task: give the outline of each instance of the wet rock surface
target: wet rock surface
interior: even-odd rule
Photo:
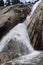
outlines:
[[[6,63],[3,65],[12,65],[12,63]]]
[[[18,23],[22,23],[26,19],[26,16],[29,14],[30,11],[31,11],[31,8],[28,5],[21,5],[21,4],[18,4],[14,6],[11,6],[4,9],[3,9],[2,13],[0,14],[1,16],[0,16],[0,41],[2,37],[5,35],[9,30],[12,29],[14,26],[17,25]],[[29,33],[30,38],[32,45],[34,47],[34,49],[36,49],[36,50],[43,50],[43,18],[42,17],[43,17],[42,13],[41,14],[39,17],[35,19],[35,21],[32,21],[32,23],[30,23],[30,25],[27,28],[28,29],[28,33]],[[12,65],[12,63],[9,62],[9,63],[7,63],[8,61],[13,60],[15,58],[19,57],[19,55],[15,52],[15,50],[12,50],[13,49],[12,47],[14,46],[12,45],[12,41],[10,42],[11,43],[11,45],[8,45],[6,49],[4,49],[4,51],[0,53],[0,64],[5,63],[4,65]],[[19,6],[16,8],[16,6]],[[40,19],[40,17],[42,18]],[[40,11],[43,12],[43,11]],[[25,6],[25,7],[24,6]],[[43,9],[42,10],[43,10]],[[41,16],[42,16],[42,17]],[[1,18],[2,18],[2,19]]]
[[[8,52],[4,52],[0,53],[0,64],[5,63],[14,59],[15,58],[19,57],[19,55],[14,51],[10,51]]]
[[[39,16],[34,19],[33,20],[28,27],[28,32],[31,40],[32,46],[35,48],[33,49],[39,50],[43,50],[43,26],[42,21],[43,23],[43,17],[42,12],[43,14],[43,8],[41,8],[41,12],[40,12]],[[40,11],[40,10],[39,9],[39,11]]]
[[[8,43],[8,46],[7,44],[1,53],[0,51],[0,64],[13,60],[14,58],[18,58],[19,56],[19,55],[15,50],[14,45],[17,43],[14,44],[12,40]],[[9,64],[9,63],[8,62],[8,64]]]

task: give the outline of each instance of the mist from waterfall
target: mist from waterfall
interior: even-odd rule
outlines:
[[[27,30],[27,26],[31,21],[31,17],[38,6],[41,1],[42,0],[39,0],[34,6],[33,4],[32,10],[29,16],[27,16],[26,21],[25,19],[24,23],[21,23],[17,25],[11,30],[1,39],[0,44],[0,52],[1,52],[5,51],[3,50],[6,49],[6,45],[7,47],[11,39],[13,42],[15,47],[15,51],[19,54],[24,55],[19,58],[14,60],[14,62],[18,62],[23,63],[28,60],[32,59],[32,58],[37,56],[40,52],[35,51],[32,46],[29,38]]]

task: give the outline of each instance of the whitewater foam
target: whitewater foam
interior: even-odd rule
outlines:
[[[17,41],[19,41],[19,45],[22,46],[20,45],[22,41],[22,44],[26,46],[27,47],[29,52],[33,52],[33,49],[30,43],[30,41],[27,31],[27,29],[24,23],[20,23],[22,24],[19,24],[16,26],[10,31],[9,30],[9,34],[8,32],[7,35],[3,37],[1,41],[0,42],[0,52],[2,52],[4,48],[5,46],[6,48],[6,45],[10,42],[8,41],[13,40],[16,38]],[[16,41],[14,41],[14,42],[15,42]],[[22,47],[21,46],[21,48],[22,48]]]
[[[36,51],[35,51],[30,54],[25,55],[13,60],[12,62],[16,63],[25,64],[29,64],[31,62],[28,62],[40,54],[40,52]]]

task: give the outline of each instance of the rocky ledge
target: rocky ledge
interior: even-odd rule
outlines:
[[[9,6],[5,8],[0,11],[0,39],[11,29],[16,25],[19,23],[22,23],[26,18],[29,13],[30,13],[32,5],[28,4],[18,4],[10,6]]]

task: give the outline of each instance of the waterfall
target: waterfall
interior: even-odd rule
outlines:
[[[8,44],[10,40],[13,40],[15,46],[17,47],[16,49],[19,54],[21,52],[21,53],[25,53],[26,52],[26,53],[33,52],[33,49],[30,43],[30,40],[27,32],[26,25],[24,23],[22,23],[15,26],[11,31],[9,31],[9,33],[7,35],[3,37],[2,40],[0,41],[0,52],[2,52],[4,50],[4,47],[6,49],[6,45],[8,45]],[[20,49],[22,49],[23,52],[21,52],[21,50]],[[27,50],[29,50],[27,51]],[[16,40],[15,40],[16,39]],[[15,42],[16,42],[16,43]],[[18,50],[19,49],[19,50]],[[25,52],[24,51],[25,51]]]
[[[32,10],[30,13],[30,16],[29,14],[24,22],[26,26],[28,26],[32,19],[32,15],[33,16],[35,11],[39,4],[40,4],[41,0],[37,1],[39,2],[35,2],[37,3],[33,5]]]
[[[42,0],[39,0],[34,6],[33,4],[32,10],[29,17],[28,15],[26,19],[24,22],[25,23],[20,23],[17,25],[12,29],[1,39],[0,44],[0,52],[2,52],[6,49],[6,45],[7,47],[11,39],[13,42],[15,51],[19,54],[24,55],[19,58],[14,61],[17,62],[17,61],[20,62],[24,62],[30,59],[31,59],[39,54],[39,52],[35,51],[34,50],[30,42],[30,41],[27,31],[27,25],[30,23],[31,19],[30,19],[36,9],[41,1]],[[27,54],[28,54],[28,55],[27,56]]]

